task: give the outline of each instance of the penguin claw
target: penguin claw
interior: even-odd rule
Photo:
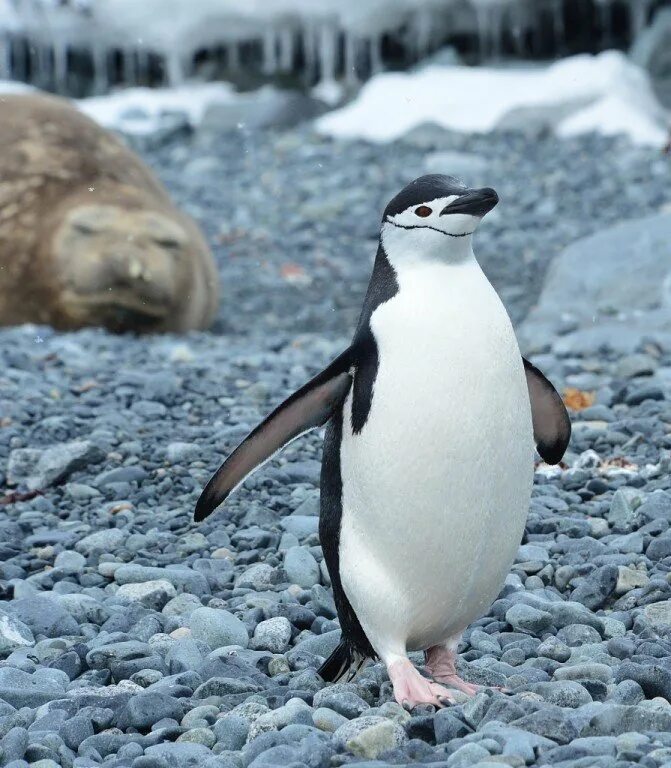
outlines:
[[[441,708],[454,703],[454,698],[448,689],[437,683],[427,679],[420,675],[410,661],[406,658],[397,660],[388,666],[389,675],[393,685],[395,699],[407,712],[419,705],[426,704]]]

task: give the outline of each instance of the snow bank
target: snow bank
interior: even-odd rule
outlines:
[[[215,103],[232,103],[238,98],[232,86],[226,83],[194,84],[179,87],[155,89],[143,88],[129,88],[110,95],[83,99],[75,102],[79,109],[104,127],[118,130],[125,134],[140,135],[150,135],[159,129],[165,116],[172,113],[185,116],[191,126],[198,126],[208,106]]]
[[[486,133],[499,127],[514,111],[525,110],[560,115],[552,125],[558,136],[567,136],[593,131],[608,135],[626,134],[635,144],[661,146],[667,141],[671,118],[656,100],[646,74],[619,52],[609,51],[596,56],[582,55],[565,59],[546,68],[521,69],[471,68],[463,66],[430,66],[413,73],[378,75],[366,84],[354,102],[319,119],[315,124],[321,133],[341,138],[359,138],[377,142],[390,142],[423,123],[435,123],[448,129],[464,132]]]

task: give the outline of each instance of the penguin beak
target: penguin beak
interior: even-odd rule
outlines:
[[[455,214],[464,214],[479,217],[483,217],[497,205],[499,198],[495,190],[491,188],[482,188],[484,189],[470,190],[448,205],[441,211],[440,215]]]

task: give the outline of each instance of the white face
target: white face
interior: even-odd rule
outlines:
[[[482,217],[459,213],[440,215],[446,206],[458,199],[457,195],[435,199],[423,204],[412,206],[402,212],[386,218],[383,222],[381,232],[382,242],[389,259],[396,269],[408,267],[413,263],[438,260],[448,263],[460,261],[472,253],[471,237]]]
[[[431,201],[410,207],[398,214],[387,218],[385,222],[399,228],[410,230],[422,228],[431,229],[448,237],[463,237],[472,234],[477,227],[482,217],[463,213],[453,213],[447,214],[442,212],[452,203],[459,199],[460,195],[452,195],[447,197],[437,198]]]

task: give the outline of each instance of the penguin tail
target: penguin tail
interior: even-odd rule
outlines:
[[[327,682],[335,683],[344,679],[348,682],[354,678],[361,668],[367,659],[367,656],[355,649],[347,640],[342,640],[318,670],[318,674]]]

